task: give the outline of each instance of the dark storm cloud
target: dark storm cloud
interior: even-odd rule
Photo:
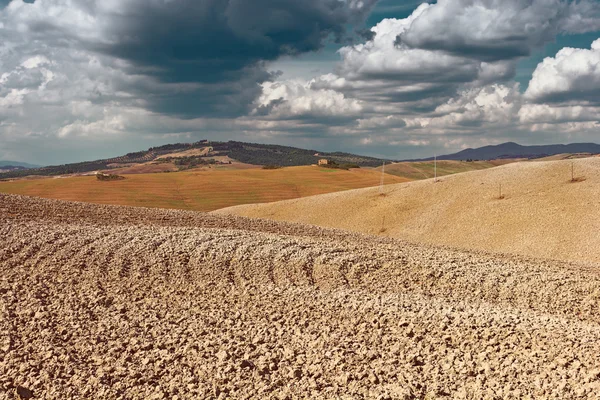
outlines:
[[[363,29],[358,31],[357,32],[358,36],[365,41],[372,41],[375,37],[376,33],[373,31],[369,29]]]
[[[56,48],[78,49],[125,61],[127,65],[120,65],[119,69],[132,77],[143,75],[157,83],[148,92],[149,85],[141,85],[138,80],[113,83],[116,90],[126,91],[143,100],[149,110],[189,118],[202,116],[215,117],[243,115],[250,110],[250,105],[261,92],[260,83],[273,79],[274,75],[266,72],[265,63],[283,56],[296,55],[321,49],[327,40],[344,41],[350,27],[366,17],[376,0],[177,0],[171,1],[149,0],[133,0],[111,3],[102,3],[98,0],[76,0],[68,7],[77,12],[76,17],[83,15],[93,21],[89,32],[85,22],[70,26],[72,19],[48,18],[29,18],[24,11],[29,34],[36,40]],[[37,1],[40,9],[51,9],[51,3]]]
[[[396,37],[395,46],[400,46],[404,43],[411,47],[414,47],[431,50],[441,50],[466,57],[484,60],[485,61],[494,61],[505,60],[529,56],[533,47],[526,42],[527,36],[521,36],[505,37],[501,41],[484,43],[480,43],[470,42],[461,38],[457,38],[453,41],[449,41],[445,38],[431,38],[421,41],[419,39],[413,40],[406,34],[401,34]]]
[[[174,83],[197,84],[199,89],[148,98],[149,108],[155,111],[185,116],[214,115],[239,115],[248,111],[248,106],[261,91],[259,84],[271,78],[265,71],[263,62],[275,60],[284,55],[292,55],[319,50],[327,38],[342,39],[348,24],[356,22],[366,14],[374,0],[367,1],[359,10],[353,1],[325,0],[224,0],[182,0],[170,2],[140,0],[131,2],[117,15],[112,15],[105,31],[108,43],[94,44],[94,51],[129,61],[131,65],[129,73],[141,73],[168,84]]]
[[[283,55],[297,54],[320,49],[327,37],[341,38],[347,24],[353,21],[366,10],[360,12],[350,9],[347,3],[336,0],[256,0],[251,2],[243,0],[215,0],[162,2],[142,0],[129,2],[124,12],[112,17],[108,29],[112,43],[99,48],[102,52],[132,61],[138,66],[156,68],[155,74],[162,80],[170,82],[202,82],[229,81],[246,68],[264,60],[274,60]]]

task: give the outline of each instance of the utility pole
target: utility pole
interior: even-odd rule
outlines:
[[[380,182],[380,194],[384,193],[383,192],[384,178],[385,165],[385,161],[384,161],[382,166],[382,170]]]
[[[437,156],[438,155],[434,154],[434,182],[437,182]]]

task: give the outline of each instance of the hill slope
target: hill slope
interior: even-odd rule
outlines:
[[[384,169],[387,174],[404,177],[413,180],[417,180],[433,178],[436,173],[434,169],[437,167],[437,176],[439,177],[459,173],[490,168],[518,161],[518,159],[497,159],[499,160],[481,161],[471,161],[443,160],[437,161],[435,166],[433,161],[397,162],[399,163],[386,164]],[[378,167],[377,170],[381,171],[382,167]]]
[[[65,398],[152,399],[162,398],[425,399],[545,398],[592,399],[600,392],[600,314],[600,272],[596,267],[451,250],[302,225],[181,211],[102,206],[0,194],[0,398],[61,399]]]
[[[593,143],[576,143],[564,145],[562,144],[525,146],[512,142],[502,143],[504,144],[486,146],[474,149],[470,148],[451,154],[438,156],[437,160],[489,160],[509,158],[527,158],[531,159],[544,157],[566,153],[581,153],[600,154],[600,145]],[[414,161],[434,160],[432,157]]]
[[[33,175],[44,176],[52,176],[87,173],[96,171],[143,165],[149,170],[148,164],[158,165],[171,162],[175,159],[181,170],[201,165],[208,165],[212,163],[223,163],[223,159],[232,160],[247,164],[257,165],[302,166],[314,164],[321,158],[326,158],[341,164],[353,164],[372,167],[381,165],[384,160],[371,157],[339,152],[328,153],[286,146],[248,143],[231,141],[227,142],[209,142],[204,140],[193,143],[179,143],[153,147],[144,151],[134,152],[121,156],[105,159],[45,167],[19,171],[0,173],[0,179],[15,178]]]
[[[0,167],[12,166],[13,167],[33,168],[38,168],[41,166],[22,162],[14,161],[12,161],[0,160]]]
[[[187,209],[207,211],[234,205],[275,201],[331,192],[380,185],[380,173],[370,169],[353,169],[349,170],[331,169],[313,166],[306,167],[290,167],[272,170],[257,169],[239,170],[195,170],[183,172],[127,175],[126,179],[113,182],[100,182],[93,176],[84,176],[0,182],[0,192],[44,197],[58,199],[106,204]],[[407,179],[390,175],[386,179],[386,183],[396,183],[408,181]]]
[[[600,157],[568,161],[522,162],[480,171],[476,171],[444,177],[437,183],[427,180],[387,186],[383,197],[377,188],[357,190],[263,205],[248,205],[217,211],[237,215],[293,221],[407,239],[414,241],[501,252],[509,252],[567,260],[600,261],[600,237],[597,233],[600,226]],[[576,177],[586,177],[584,181],[571,183],[571,166],[573,161]],[[500,184],[504,198],[499,200]]]

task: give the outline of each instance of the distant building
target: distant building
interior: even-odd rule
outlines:
[[[319,159],[318,161],[318,165],[326,165],[330,164],[330,161],[327,159]]]

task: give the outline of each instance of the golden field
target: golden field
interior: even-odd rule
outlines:
[[[281,168],[274,170],[252,169],[206,169],[181,172],[126,175],[126,179],[120,181],[102,182],[97,180],[95,176],[82,176],[58,178],[46,178],[0,182],[0,193],[8,193],[64,200],[89,202],[93,203],[208,211],[241,204],[270,202],[333,192],[379,185],[381,173],[371,169],[354,169],[349,171],[311,166]],[[406,178],[386,175],[386,184],[405,182]]]

